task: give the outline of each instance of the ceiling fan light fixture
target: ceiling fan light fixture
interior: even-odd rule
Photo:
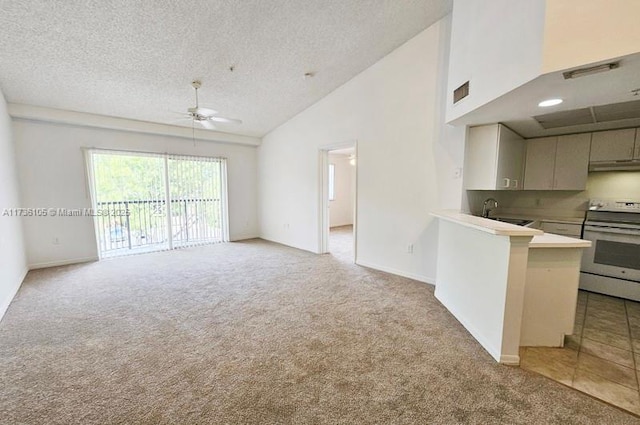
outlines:
[[[203,127],[209,129],[216,129],[212,122],[218,122],[236,124],[242,124],[241,120],[231,118],[227,118],[219,116],[217,111],[209,108],[199,106],[198,91],[202,84],[200,80],[193,80],[191,84],[195,91],[195,106],[187,109],[186,117],[191,120],[193,124],[198,123]]]

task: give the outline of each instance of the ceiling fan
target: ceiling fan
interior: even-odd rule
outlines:
[[[195,91],[195,101],[196,99],[195,107],[188,108],[187,113],[183,115],[183,120],[191,120],[194,124],[197,123],[203,127],[209,129],[215,129],[213,122],[229,123],[236,124],[242,124],[241,120],[219,116],[217,111],[209,108],[199,106],[198,97],[198,91],[202,84],[200,80],[194,80],[191,84]]]

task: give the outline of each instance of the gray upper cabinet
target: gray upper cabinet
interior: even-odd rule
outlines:
[[[559,136],[557,142],[556,157],[554,177],[554,190],[585,190],[587,182],[590,153],[590,148],[592,137],[591,133]]]
[[[470,127],[465,152],[465,188],[469,190],[522,190],[525,149],[525,140],[517,134],[501,124]]]
[[[591,148],[590,162],[619,161],[632,160],[634,157],[634,152],[636,157],[640,157],[640,151],[635,148],[636,129],[624,129],[622,130],[615,130],[596,132],[593,133]]]
[[[636,129],[635,147],[634,154],[634,159],[638,160],[639,158],[640,160],[640,130],[638,129]]]
[[[591,133],[533,139],[527,140],[525,175],[524,190],[585,190],[586,186],[589,162],[589,156],[591,140]]]
[[[524,185],[524,190],[552,190],[554,182],[554,174],[556,155],[557,137],[546,137],[544,138],[530,139],[526,141],[526,159]]]

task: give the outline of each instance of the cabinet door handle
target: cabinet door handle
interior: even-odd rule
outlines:
[[[513,180],[514,184],[514,189],[517,189],[518,187],[518,180],[516,179]]]
[[[503,188],[509,188],[510,186],[510,179],[508,178],[503,178]]]

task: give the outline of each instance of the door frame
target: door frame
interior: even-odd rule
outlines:
[[[358,155],[358,143],[356,139],[348,141],[324,145],[319,148],[319,180],[318,195],[319,199],[318,222],[318,232],[319,238],[318,253],[323,254],[328,253],[329,231],[329,204],[328,193],[329,171],[329,152],[334,150],[354,147],[355,168],[353,188],[354,188],[352,195],[353,199],[353,248],[354,256],[353,261],[357,264],[357,245],[358,189],[358,176],[359,172]]]

